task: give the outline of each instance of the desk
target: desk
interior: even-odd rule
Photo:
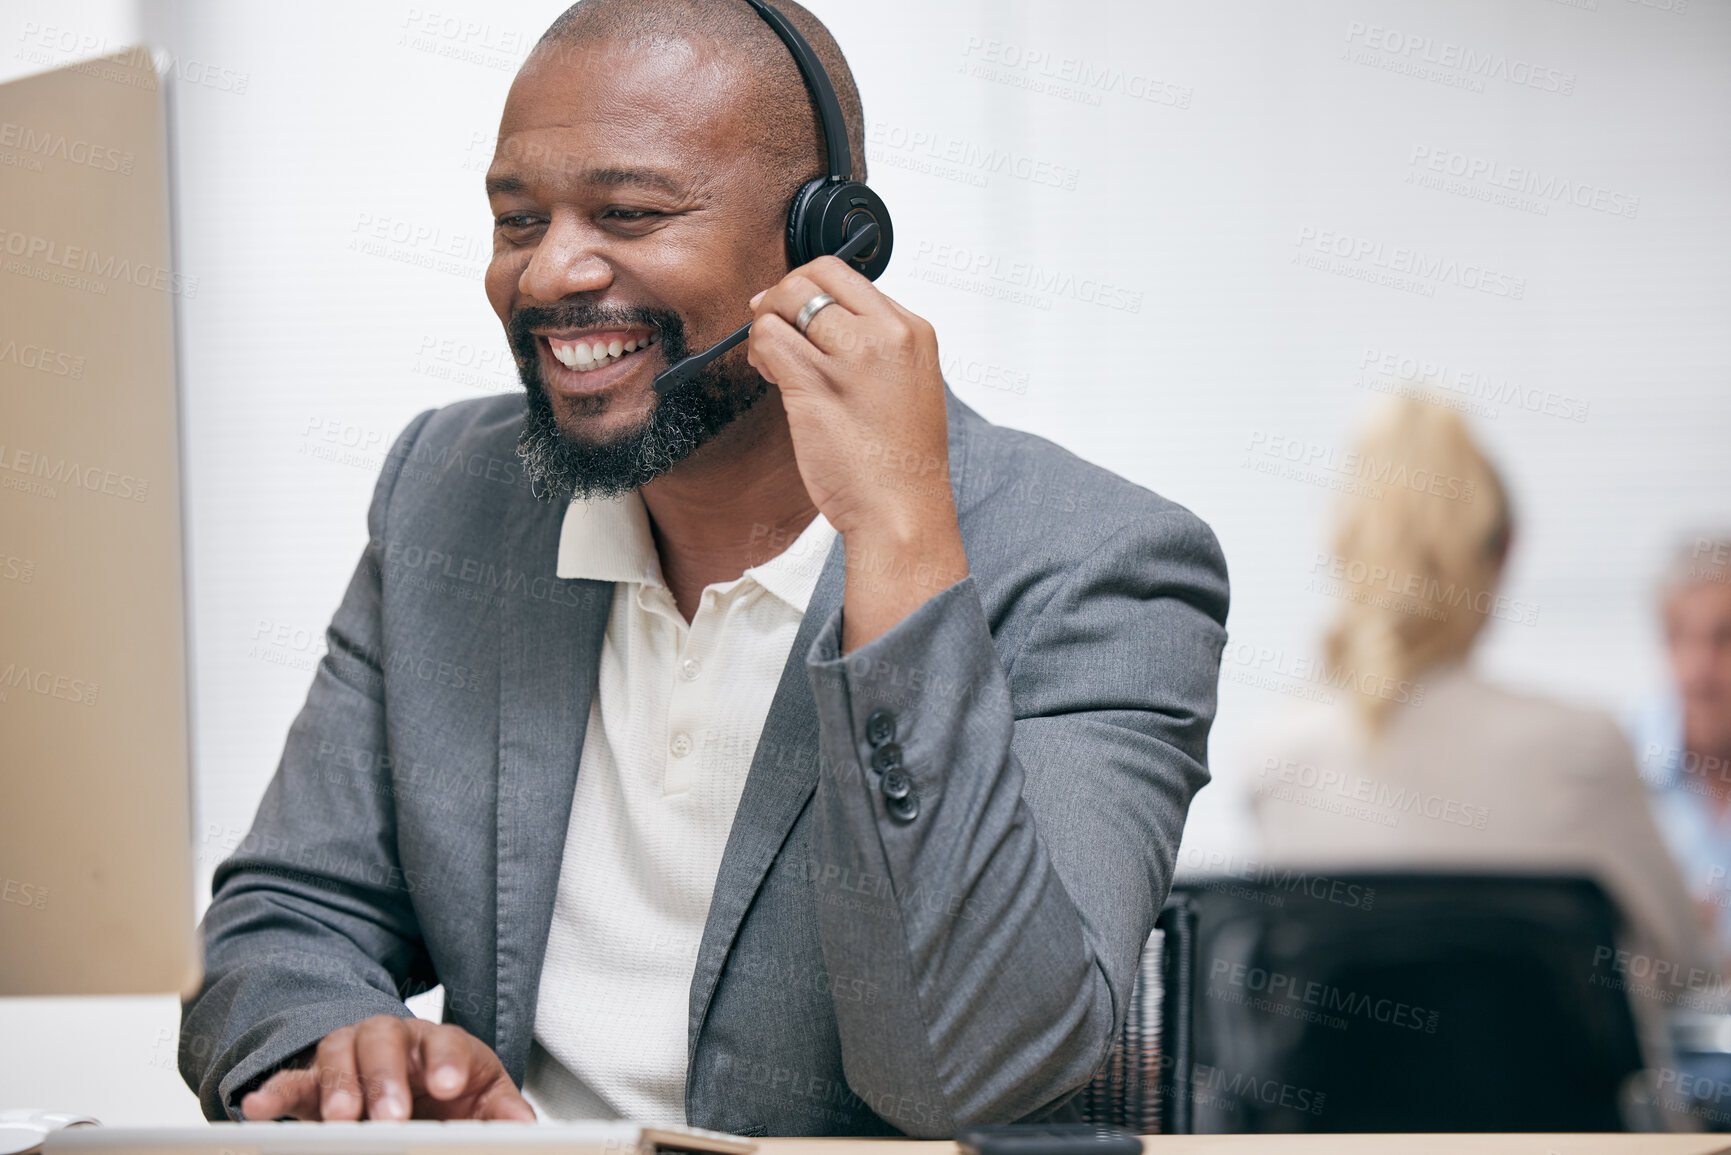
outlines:
[[[1719,1155],[1731,1152],[1731,1135],[1691,1134],[1488,1135],[1484,1134],[1434,1135],[1314,1135],[1236,1135],[1148,1136],[1144,1142],[1147,1155],[1409,1155],[1673,1155]],[[758,1139],[763,1155],[956,1155],[954,1143],[860,1139]]]

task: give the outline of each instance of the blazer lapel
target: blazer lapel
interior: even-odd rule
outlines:
[[[846,555],[839,537],[832,547],[798,631],[769,710],[722,859],[692,981],[689,1012],[688,1060],[694,1057],[697,1041],[721,972],[744,917],[779,850],[816,788],[819,758],[819,734],[815,708],[804,660],[820,628],[843,603]],[[967,446],[963,423],[975,415],[946,387],[951,484],[960,510]]]
[[[613,590],[611,582],[560,579],[554,576],[564,507],[531,500],[514,501],[507,519],[506,562],[509,568],[502,619],[496,845],[496,995],[495,1048],[510,1076],[521,1085],[530,1051],[541,970],[556,896],[564,843]]]
[[[845,572],[843,546],[839,536],[831,549],[812,594],[771,703],[721,861],[691,986],[688,1053],[691,1057],[721,971],[743,919],[774,858],[816,788],[819,738],[815,704],[805,669],[805,657],[821,627],[842,604]]]

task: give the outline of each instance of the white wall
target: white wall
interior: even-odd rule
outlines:
[[[1476,424],[1512,482],[1523,521],[1506,593],[1539,608],[1535,625],[1495,624],[1482,657],[1506,681],[1618,708],[1660,676],[1647,586],[1673,533],[1701,522],[1731,522],[1731,149],[1731,4],[1720,0],[974,0],[968,3],[814,1],[854,63],[871,127],[872,180],[897,215],[898,254],[880,286],[935,323],[958,394],[995,421],[1033,430],[1192,507],[1217,529],[1233,570],[1233,641],[1295,657],[1309,653],[1334,603],[1306,588],[1329,506],[1327,489],[1248,468],[1277,437],[1321,453],[1344,449],[1381,376],[1367,349],[1474,375],[1586,417],[1580,421],[1488,401]],[[176,61],[182,269],[200,283],[184,314],[195,595],[201,860],[206,874],[248,823],[322,648],[320,636],[364,540],[363,510],[383,451],[402,424],[425,407],[517,387],[479,280],[490,228],[479,183],[514,64],[562,4],[555,0],[144,5],[8,0],[0,37],[17,48],[25,24],[69,26],[119,47],[140,24]],[[0,1038],[36,1040],[50,1060],[0,1070],[5,1091],[68,1086],[67,1038],[101,1037],[110,1054],[143,1055],[174,1009],[163,1001],[133,1022],[99,1010],[0,1005]],[[1568,195],[1496,204],[1484,179],[1436,190],[1418,156],[1533,172]],[[1226,679],[1213,756],[1229,766],[1248,728],[1287,698]],[[55,1100],[140,1119],[187,1112],[191,1098],[131,1095],[106,1074]],[[1200,797],[1186,847],[1235,848],[1243,834],[1225,788]],[[1400,249],[1417,249],[1456,273],[1397,288],[1359,280]],[[1467,53],[1491,61],[1491,78],[1423,63]],[[1056,292],[1013,283],[1019,261],[1059,278]],[[1306,267],[1323,238],[1365,258]],[[1493,294],[1462,287],[1471,270],[1492,269]],[[375,222],[408,240],[372,239]]]

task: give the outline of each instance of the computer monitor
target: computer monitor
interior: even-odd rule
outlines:
[[[197,288],[174,269],[165,85],[146,49],[137,49],[0,84],[0,995],[188,992],[198,981],[190,810],[188,657],[174,317],[177,302]]]

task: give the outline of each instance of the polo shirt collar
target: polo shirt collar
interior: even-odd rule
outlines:
[[[558,546],[556,574],[559,578],[637,583],[666,589],[647,511],[637,490],[616,498],[572,501],[564,514]],[[820,512],[785,549],[763,563],[747,569],[738,581],[750,580],[803,614],[836,538],[836,531]]]

